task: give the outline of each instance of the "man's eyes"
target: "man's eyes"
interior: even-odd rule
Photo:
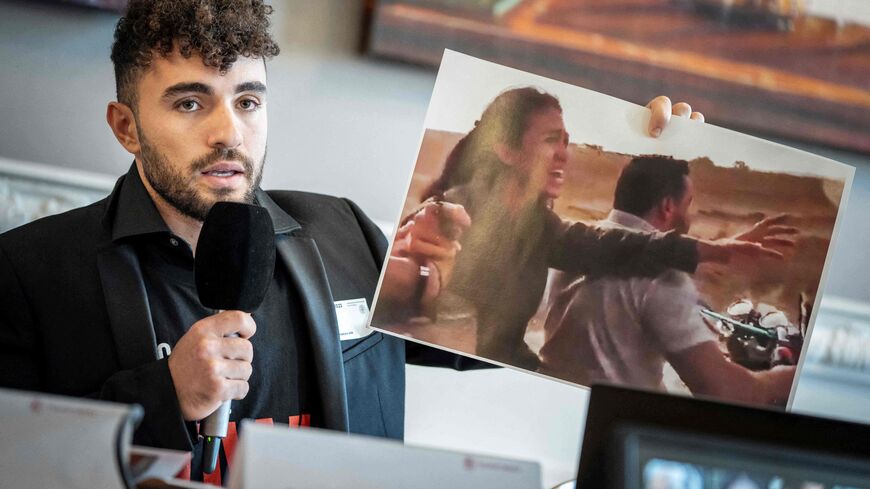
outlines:
[[[546,142],[552,144],[557,144],[568,145],[570,142],[568,135],[551,135],[546,138]]]
[[[201,103],[199,101],[192,99],[186,99],[180,101],[175,104],[175,109],[181,112],[194,112],[203,108]],[[239,108],[245,111],[251,111],[259,109],[263,104],[258,100],[251,98],[246,98],[238,101],[236,104]]]
[[[192,112],[201,108],[201,106],[199,102],[193,99],[186,99],[177,103],[175,107],[179,110],[183,112]]]
[[[175,104],[174,108],[179,111],[185,113],[191,113],[203,109],[203,105],[196,99],[183,99]],[[254,111],[260,108],[263,104],[259,100],[252,98],[245,98],[237,101],[237,107],[244,111]]]
[[[243,110],[249,111],[256,110],[262,105],[258,100],[251,98],[242,99],[238,102],[238,106]]]

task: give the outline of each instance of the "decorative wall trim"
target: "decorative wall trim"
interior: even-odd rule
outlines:
[[[108,175],[35,163],[16,161],[0,157],[0,233],[42,217],[63,212],[92,203],[102,198],[111,191],[116,178]]]

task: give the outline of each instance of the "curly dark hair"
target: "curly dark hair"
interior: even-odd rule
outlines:
[[[144,71],[152,62],[154,55],[167,56],[177,47],[181,55],[187,58],[194,54],[201,56],[205,65],[219,69],[221,73],[226,73],[240,56],[244,57],[269,59],[279,53],[279,48],[268,31],[270,25],[268,17],[274,9],[260,0],[130,0],[125,15],[119,20],[115,30],[111,56],[114,65],[118,100],[134,109],[137,101],[135,86]]]

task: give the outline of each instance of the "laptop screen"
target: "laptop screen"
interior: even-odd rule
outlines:
[[[594,385],[591,392],[578,470],[577,487],[581,489],[625,488],[630,489],[870,489],[870,426],[796,414],[606,385]]]
[[[612,466],[623,473],[614,475],[624,481],[620,486],[626,489],[870,489],[870,461],[773,445],[724,437],[701,436],[665,430],[647,429],[640,427],[625,427],[617,436],[622,439],[616,444],[621,453],[616,455],[623,461]]]

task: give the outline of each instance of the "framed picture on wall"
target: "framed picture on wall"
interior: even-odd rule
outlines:
[[[373,55],[437,66],[443,49],[448,48],[536,73],[642,104],[657,94],[666,93],[691,102],[697,110],[712,115],[714,123],[744,131],[870,153],[870,5],[861,0],[414,0],[378,0],[372,3],[368,50]]]

